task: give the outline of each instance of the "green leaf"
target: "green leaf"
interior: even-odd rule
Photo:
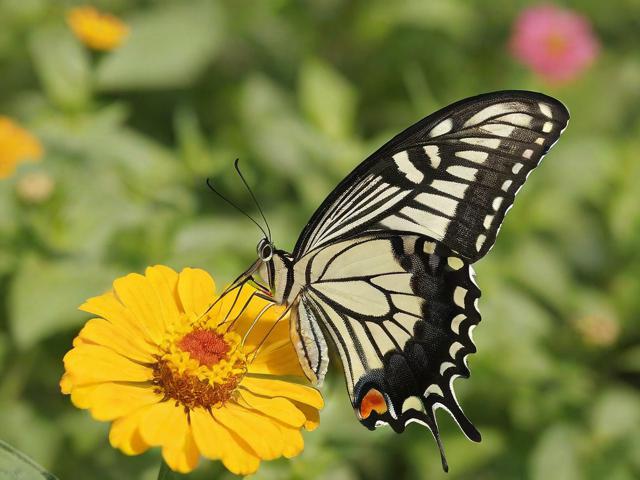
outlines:
[[[55,476],[49,473],[23,453],[15,449],[6,443],[0,440],[0,478],[8,480],[38,480],[36,479],[56,480]]]
[[[66,260],[50,262],[32,257],[24,260],[12,284],[9,297],[11,332],[18,347],[24,349],[31,347],[40,340],[52,334],[81,324],[88,315],[78,311],[78,307],[88,298],[99,294],[109,289],[112,280],[118,275],[109,269],[96,264],[88,264],[88,262]]]
[[[633,434],[640,428],[640,398],[634,391],[617,388],[604,391],[594,405],[592,413],[592,422],[595,433],[599,438],[606,441],[610,441]]]
[[[49,98],[55,103],[64,108],[75,110],[80,109],[88,103],[91,95],[91,76],[88,53],[74,37],[66,27],[59,25],[44,27],[35,31],[30,38],[30,50],[36,71],[43,86]]]
[[[14,449],[18,449],[25,454],[37,459],[39,463],[48,466],[53,465],[62,445],[62,435],[50,416],[45,416],[38,413],[22,397],[20,401],[4,401],[0,403],[0,424],[3,428],[1,433],[3,441],[13,445]],[[0,457],[0,478],[4,480],[7,477],[2,474],[4,452]],[[15,477],[21,479],[40,478],[48,478],[40,476],[32,477]],[[0,445],[0,452],[4,451],[4,445]],[[53,399],[47,399],[50,403]]]
[[[354,89],[345,78],[330,65],[314,58],[304,64],[300,73],[299,86],[300,103],[305,113],[316,126],[329,136],[337,138],[345,138],[352,132],[355,116],[357,97]]]
[[[578,453],[578,443],[581,435],[574,427],[564,424],[558,424],[550,427],[545,431],[536,446],[530,459],[530,479],[535,480],[559,479],[568,480],[577,480],[582,478]]]
[[[98,88],[102,90],[147,89],[160,89],[181,87],[191,84],[204,70],[214,58],[221,44],[222,24],[221,12],[216,3],[209,1],[201,1],[181,4],[166,4],[138,14],[129,20],[130,36],[125,44],[105,57],[98,68],[96,78]]]

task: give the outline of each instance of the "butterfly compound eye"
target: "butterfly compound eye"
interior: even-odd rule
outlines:
[[[262,239],[258,245],[258,254],[261,260],[266,261],[271,260],[273,253],[273,246],[266,239]]]

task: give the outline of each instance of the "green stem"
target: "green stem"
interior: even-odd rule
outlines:
[[[161,463],[160,468],[158,474],[157,480],[171,480],[173,477],[173,473],[172,471],[165,462],[164,460],[161,460]]]

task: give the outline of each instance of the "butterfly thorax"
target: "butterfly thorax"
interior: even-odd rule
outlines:
[[[275,250],[270,260],[264,262],[258,270],[258,273],[264,281],[268,283],[273,299],[278,304],[288,306],[294,301],[300,292],[304,285],[304,271],[300,269],[299,262],[295,262],[291,254],[282,250]]]

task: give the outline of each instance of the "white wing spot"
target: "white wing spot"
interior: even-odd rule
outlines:
[[[538,137],[535,141],[534,143],[541,145],[545,144],[544,143],[544,138],[542,137]]]
[[[498,149],[501,142],[501,140],[496,138],[463,138],[459,140],[464,143],[486,147],[492,149]]]
[[[425,152],[429,159],[431,165],[434,169],[438,168],[441,162],[441,159],[439,155],[439,150],[438,146],[432,145],[428,145],[423,147]]]
[[[542,130],[544,133],[548,133],[552,131],[553,127],[553,123],[551,122],[545,122],[545,123],[543,126]]]
[[[484,220],[483,223],[484,228],[488,230],[489,229],[494,218],[494,215],[486,215]]]
[[[449,355],[450,353],[451,358],[455,358],[455,357],[457,353],[463,346],[460,342],[454,342],[451,346],[449,350]]]
[[[522,169],[523,165],[522,163],[515,163],[512,168],[512,172],[515,174],[518,174],[521,169]]]
[[[462,199],[469,185],[464,183],[460,183],[447,181],[443,180],[433,180],[431,183],[431,187],[439,191],[456,197]]]
[[[414,221],[414,222],[439,236],[438,238],[443,238],[450,223],[450,219],[411,207],[404,207],[399,211]]]
[[[511,185],[512,185],[513,181],[511,180],[506,180],[502,185],[501,189],[506,192],[507,192]]]
[[[516,127],[511,125],[501,124],[488,124],[481,127],[481,130],[485,131],[491,134],[503,137],[507,137],[511,136],[512,132]]]
[[[430,394],[435,394],[444,397],[443,391],[441,389],[437,384],[432,384],[425,390],[424,395],[425,397],[429,395]]]
[[[467,318],[466,316],[462,314],[457,314],[452,321],[451,326],[452,331],[457,334],[459,334],[459,328],[461,323]]]
[[[542,103],[538,103],[538,106],[541,112],[544,115],[549,118],[552,118],[552,111],[550,107],[546,104]]]
[[[483,234],[482,234],[478,236],[476,243],[476,250],[479,251],[481,250],[482,246],[486,240],[486,236]]]
[[[464,266],[464,263],[460,258],[452,256],[447,258],[447,262],[450,268],[454,270],[458,270]]]
[[[470,150],[468,151],[459,151],[455,153],[455,156],[461,158],[477,163],[483,163],[487,159],[489,154],[486,152],[476,151]]]
[[[451,118],[447,118],[441,122],[436,125],[429,133],[429,137],[434,137],[442,135],[448,133],[453,127],[453,122]]]
[[[428,254],[432,254],[435,252],[436,244],[437,243],[431,242],[425,242],[423,246],[423,251]]]
[[[416,168],[410,160],[407,152],[405,150],[394,155],[393,158],[398,168],[405,176],[408,180],[418,185],[424,178],[424,174]]]
[[[440,367],[440,375],[443,375],[445,371],[449,369],[450,368],[455,367],[455,364],[454,364],[450,362],[443,362]]]
[[[454,216],[458,203],[456,200],[435,194],[420,193],[415,198],[419,203],[439,211],[450,217]]]
[[[403,413],[411,409],[420,411],[424,411],[423,404],[419,397],[415,396],[410,397],[406,398],[401,407],[401,412]]]
[[[474,168],[460,166],[456,165],[447,168],[447,172],[457,177],[470,181],[474,181],[476,178],[475,176],[478,170]]]
[[[524,127],[529,127],[533,118],[529,115],[522,113],[513,113],[511,114],[502,116],[498,118],[498,120],[510,123],[516,125]]]
[[[527,159],[530,159],[533,154],[533,150],[531,149],[526,149],[522,154],[523,157]]]
[[[500,115],[504,115],[516,111],[520,108],[520,105],[516,103],[500,103],[498,104],[491,105],[479,111],[467,120],[464,125],[465,127],[478,124],[490,118],[499,116]]]
[[[464,303],[467,292],[467,289],[458,286],[454,291],[453,299],[455,304],[463,308],[464,308]]]
[[[497,197],[493,200],[492,205],[493,209],[496,211],[499,209],[503,201],[503,197]]]

